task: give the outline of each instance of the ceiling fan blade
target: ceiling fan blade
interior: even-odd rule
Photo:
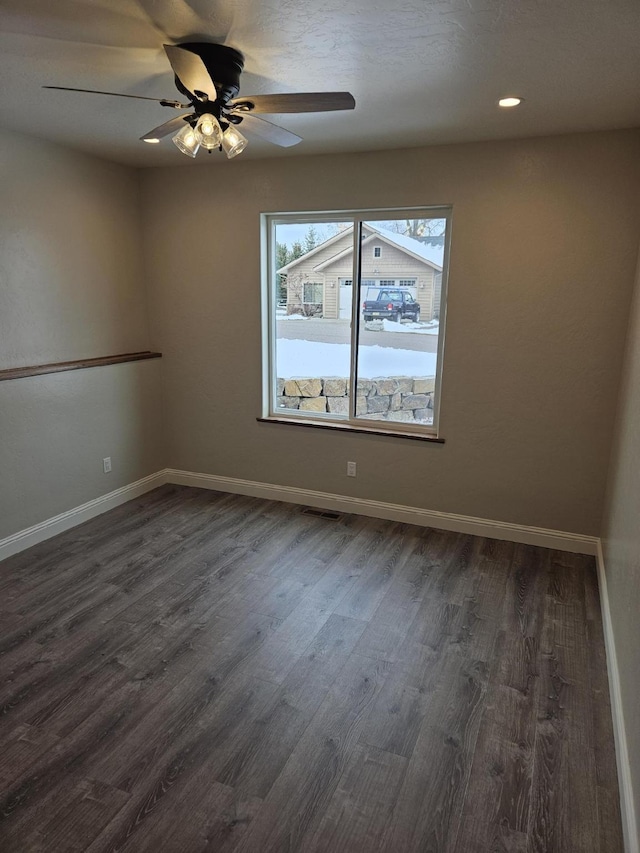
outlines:
[[[186,89],[193,94],[197,91],[205,93],[210,100],[215,101],[216,97],[216,89],[203,61],[198,55],[184,48],[165,44],[164,49],[174,72]]]
[[[235,113],[231,110],[231,114],[242,115],[243,119],[240,128],[245,129],[281,147],[291,147],[302,141],[301,137],[277,125],[242,111]]]
[[[355,100],[349,92],[321,92],[317,93],[290,93],[252,96],[233,99],[228,103],[232,107],[242,107],[250,104],[254,105],[250,109],[252,113],[293,113],[350,110],[355,108]]]
[[[175,117],[157,127],[140,137],[140,140],[159,139],[170,134],[181,130],[185,123],[185,120],[192,116],[175,116]]]
[[[97,90],[92,90],[77,88],[57,86],[43,86],[42,88],[48,89],[106,95],[126,98],[141,99],[148,100],[160,103],[166,106],[171,106],[180,109],[184,109],[189,108],[190,104],[184,105],[180,104],[178,101],[126,94],[109,92]]]

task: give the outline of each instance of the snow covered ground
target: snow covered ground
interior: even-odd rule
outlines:
[[[348,377],[350,373],[350,346],[346,344],[321,343],[296,339],[291,340],[279,339],[277,343],[277,376],[281,378],[304,377]],[[359,348],[358,373],[360,378],[399,376],[423,377],[436,375],[436,354],[376,346],[365,346]],[[396,327],[401,324],[389,323]]]
[[[366,323],[361,323],[361,327],[373,330],[420,334],[438,335],[439,331],[439,324],[437,320],[426,322],[396,322],[386,319],[370,321]],[[296,314],[287,315],[283,313],[278,315],[278,321],[306,321],[319,318],[311,318]]]
[[[367,328],[372,327],[377,323],[381,323],[384,331],[398,332],[419,334],[438,335],[439,331],[439,325],[438,321],[432,321],[428,323],[416,322],[396,322],[386,319],[379,321],[375,321],[365,324]]]

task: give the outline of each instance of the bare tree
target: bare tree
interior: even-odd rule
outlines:
[[[286,278],[288,294],[288,314],[301,314],[308,317],[322,315],[322,303],[310,303],[304,301],[304,289],[305,285],[310,283],[308,276],[298,273],[289,273]]]
[[[442,219],[407,219],[405,220],[395,220],[390,223],[384,223],[384,227],[389,226],[390,231],[417,239],[425,237],[440,237],[445,235],[446,221]]]

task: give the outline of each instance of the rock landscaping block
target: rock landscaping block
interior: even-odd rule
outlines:
[[[403,393],[412,393],[414,389],[413,385],[414,381],[411,377],[393,377],[397,384],[397,390]]]
[[[349,415],[349,398],[345,396],[326,396],[327,406],[327,412],[342,414]]]
[[[415,378],[413,381],[413,386],[412,390],[414,394],[424,394],[433,392],[435,389],[435,377],[426,377],[422,378]]]
[[[414,422],[414,416],[412,411],[405,411],[401,411],[389,412],[387,418],[389,421],[402,422]]]
[[[361,379],[357,381],[356,415],[370,419],[402,421],[431,422],[433,415],[433,396],[435,385],[435,377],[417,377],[394,376],[371,379]],[[277,391],[276,404],[278,408],[295,409],[311,412],[327,412],[343,415],[349,415],[350,379],[342,377],[325,377],[321,379],[311,378],[277,379]]]
[[[358,395],[362,395],[367,396],[375,391],[374,387],[374,383],[370,380],[366,379],[358,379],[356,385]],[[350,381],[347,379],[347,387],[346,392],[349,393],[349,385]]]
[[[279,396],[277,399],[277,406],[281,408],[295,409],[299,409],[300,398],[298,397]]]
[[[412,395],[404,395],[402,402],[402,409],[414,409],[427,408],[429,399],[426,394],[414,394]]]
[[[377,396],[371,396],[367,398],[367,413],[382,413],[388,411],[390,406],[390,396],[375,395]]]
[[[326,412],[326,397],[322,396],[312,397],[302,398],[300,401],[300,410],[309,411],[322,412]]]
[[[319,397],[322,392],[322,383],[320,379],[310,378],[300,378],[298,379],[290,379],[285,382],[285,394],[288,396],[313,397]]]
[[[402,407],[402,395],[399,391],[391,396],[390,409],[393,411],[399,411]]]
[[[375,389],[377,395],[392,395],[398,390],[398,386],[396,380],[392,378],[388,378],[375,381]]]
[[[338,397],[345,396],[346,390],[347,380],[343,378],[326,378],[322,380],[323,386],[323,394],[327,397]]]

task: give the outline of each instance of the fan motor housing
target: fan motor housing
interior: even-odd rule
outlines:
[[[214,43],[198,42],[187,42],[178,44],[179,47],[190,51],[199,56],[202,60],[210,76],[216,87],[218,100],[226,103],[238,94],[240,87],[240,76],[244,67],[244,57],[240,52],[228,46]],[[185,95],[190,96],[189,92],[184,88],[176,76],[176,87]]]

